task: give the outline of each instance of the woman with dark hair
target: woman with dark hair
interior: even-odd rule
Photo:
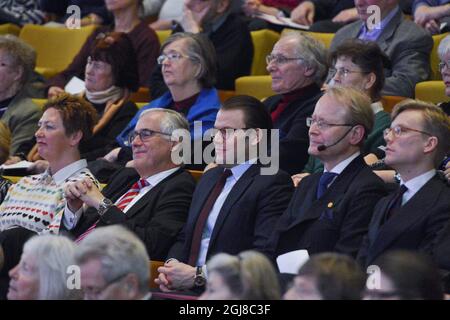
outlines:
[[[139,86],[136,55],[131,41],[128,35],[124,33],[114,32],[107,34],[103,34],[97,38],[88,58],[85,69],[85,85],[86,89],[83,94],[84,98],[94,106],[100,117],[99,122],[94,126],[93,136],[80,146],[81,157],[88,161],[92,161],[105,154],[117,146],[115,138],[125,127],[138,111],[137,106],[129,100],[130,92],[137,90]],[[29,155],[29,159],[34,161],[39,159],[35,146],[34,153]]]
[[[365,292],[364,299],[388,300],[443,300],[443,291],[439,271],[429,257],[415,252],[405,251],[392,251],[385,254],[376,260],[374,265],[375,271],[369,278],[367,282],[367,289]]]
[[[95,109],[87,102],[81,98],[64,94],[54,99],[49,100],[43,109],[44,113],[38,124],[38,129],[35,134],[39,155],[49,163],[48,169],[41,174],[24,177],[10,188],[4,201],[0,206],[0,254],[3,258],[3,267],[0,265],[0,290],[5,289],[9,280],[8,271],[18,263],[24,242],[31,236],[35,234],[58,234],[63,220],[63,214],[65,205],[64,188],[67,183],[77,181],[81,179],[88,178],[98,185],[97,181],[87,168],[87,161],[80,158],[79,145],[92,136],[92,132],[97,116]],[[6,293],[0,292],[0,298]]]
[[[70,65],[62,72],[49,80],[47,84],[49,88],[47,96],[52,97],[64,91],[63,88],[71,78],[75,76],[84,80],[84,73],[88,58],[91,54],[93,48],[99,35],[111,32],[122,32],[127,33],[132,43],[137,59],[138,63],[139,85],[147,88],[150,75],[156,65],[156,60],[159,50],[159,41],[154,31],[144,22],[139,19],[138,13],[142,0],[105,0],[106,8],[113,14],[114,18],[113,26],[103,27],[97,28],[90,36]]]

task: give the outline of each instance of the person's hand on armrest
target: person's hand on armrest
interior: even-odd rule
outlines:
[[[53,98],[59,95],[59,94],[64,93],[64,90],[62,88],[55,86],[53,86],[49,88],[48,93],[48,99]]]
[[[314,23],[315,13],[315,5],[310,1],[306,1],[304,2],[303,2],[294,9],[291,13],[291,20],[296,23],[310,26]]]
[[[196,268],[191,266],[187,264],[182,263],[175,260],[168,260],[164,266],[158,268],[159,273],[158,278],[155,279],[155,283],[160,287],[161,291],[166,292],[173,290],[185,290],[190,289],[194,287],[194,280],[196,273]]]
[[[333,22],[340,23],[347,23],[358,20],[359,17],[357,12],[356,8],[350,8],[340,11],[332,20]]]
[[[298,186],[303,178],[311,174],[309,173],[298,173],[300,174],[296,174],[292,176],[291,177],[291,178],[293,181],[295,187],[299,187]]]

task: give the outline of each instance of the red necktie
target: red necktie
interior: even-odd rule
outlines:
[[[278,119],[283,111],[285,110],[289,103],[289,101],[285,101],[282,99],[278,105],[276,107],[271,113],[272,122],[275,123]]]
[[[225,169],[216,184],[206,201],[199,215],[195,226],[191,245],[191,249],[189,257],[188,264],[194,267],[198,259],[203,231],[210,212],[218,197],[222,191],[226,182],[227,178],[232,174],[231,170]]]
[[[126,207],[139,193],[141,189],[149,185],[149,184],[145,179],[141,179],[134,183],[130,189],[120,200],[118,204],[116,204],[116,207],[123,211]],[[82,241],[85,237],[95,229],[97,225],[100,220],[98,220],[82,234],[75,240],[75,243],[78,243]]]

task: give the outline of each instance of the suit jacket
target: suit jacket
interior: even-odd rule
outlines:
[[[367,231],[374,207],[378,200],[386,194],[383,181],[375,175],[365,163],[362,156],[357,156],[335,180],[320,199],[315,199],[321,173],[312,174],[304,179],[297,188],[291,200],[287,209],[282,216],[270,241],[268,252],[274,258],[281,254],[300,249],[306,249],[310,255],[322,252],[334,251],[350,255],[355,257],[360,247],[363,237]]]
[[[279,130],[280,135],[279,152],[280,168],[292,175],[301,172],[308,160],[308,156],[309,138],[308,133],[309,129],[306,124],[306,118],[311,116],[314,110],[316,104],[322,95],[320,88],[316,85],[312,85],[311,89],[306,92],[303,96],[287,105],[286,109],[282,112],[277,120],[274,124],[274,128]],[[275,95],[265,100],[264,103],[271,113],[276,108],[282,98],[282,95]]]
[[[437,242],[437,236],[443,229],[450,218],[450,189],[442,179],[436,175],[429,181],[387,221],[383,223],[389,203],[396,194],[392,194],[380,200],[374,210],[373,218],[370,224],[368,233],[364,240],[358,255],[358,260],[365,265],[369,265],[373,263],[377,257],[389,250],[420,250],[433,256],[435,247]]]
[[[115,206],[110,207],[99,220],[98,227],[115,224],[122,224],[131,230],[143,241],[152,260],[165,260],[168,251],[175,241],[177,235],[185,224],[195,185],[193,177],[185,170],[179,169],[160,182],[140,199],[125,213],[120,210]],[[115,202],[130,189],[133,184],[140,178],[137,172],[130,168],[124,168],[116,173],[102,192],[104,196]],[[86,231],[99,217],[95,208],[88,208],[74,229],[70,231],[76,238]]]
[[[279,217],[286,208],[294,188],[289,175],[281,171],[274,175],[260,175],[260,165],[254,163],[238,180],[228,195],[220,211],[211,236],[207,254],[207,259],[216,253],[223,252],[231,254],[237,254],[243,250],[254,249],[263,251],[277,221]],[[209,195],[223,171],[221,168],[215,168],[204,173],[195,190],[187,221],[175,244],[170,251],[168,257],[176,258],[181,261],[187,263],[189,256],[196,221]]]
[[[412,21],[406,21],[400,9],[382,32],[376,42],[391,60],[392,68],[385,70],[386,81],[382,94],[410,97],[414,97],[414,92],[416,83],[427,80],[430,73],[429,58],[433,44],[433,40],[426,30],[418,26]],[[344,40],[352,38],[357,38],[362,26],[361,19],[340,29],[335,35],[331,44],[330,50],[335,50]]]

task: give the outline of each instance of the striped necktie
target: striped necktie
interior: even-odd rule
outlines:
[[[125,195],[121,197],[119,202],[115,206],[122,211],[126,208],[129,203],[138,195],[141,189],[149,185],[149,184],[145,179],[141,179],[134,183],[130,189]],[[75,244],[80,242],[90,233],[95,229],[100,219],[99,219],[90,227],[82,234],[75,240]]]

